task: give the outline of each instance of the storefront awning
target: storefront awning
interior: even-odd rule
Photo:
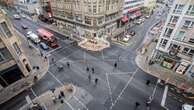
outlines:
[[[136,11],[141,9],[139,8],[129,8],[128,11],[130,13]]]
[[[142,16],[142,15],[141,11],[136,11],[135,13],[136,17]]]
[[[121,21],[125,23],[128,22],[128,17],[127,16],[123,16]]]

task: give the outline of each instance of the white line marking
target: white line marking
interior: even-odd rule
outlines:
[[[32,88],[30,89],[35,97],[36,98],[38,98],[38,96]],[[48,110],[44,102],[40,102],[42,103],[45,110]]]
[[[165,104],[167,96],[168,89],[168,85],[166,85],[165,88],[163,95],[162,101],[161,102],[161,106],[165,106]]]
[[[73,106],[68,102],[65,100],[65,103],[72,109],[70,110],[74,110]]]
[[[116,99],[113,103],[113,104],[110,108],[111,110],[114,106],[118,101],[124,92],[127,88],[130,83],[134,77],[138,70],[138,67],[134,72],[131,78],[130,78],[125,86],[120,93]]]
[[[110,75],[132,75],[129,73],[134,73],[134,71],[132,72],[112,72],[108,74]]]
[[[53,72],[48,71],[49,74],[61,85],[65,85],[52,73]]]
[[[75,96],[73,96],[75,100],[76,99],[86,110],[89,110],[84,103],[83,103]]]
[[[32,88],[30,89],[35,97],[38,97],[34,90]]]
[[[50,51],[46,52],[46,55],[50,54],[60,49],[64,49],[61,47],[57,47],[59,48],[53,49]]]
[[[108,74],[107,72],[106,74],[106,78],[109,91],[109,93],[111,101],[111,105],[113,105],[113,102],[112,93],[109,81]]]

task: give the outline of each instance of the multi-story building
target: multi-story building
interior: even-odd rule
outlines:
[[[194,1],[192,0],[175,0],[167,18],[167,19],[160,36],[156,47],[156,50],[153,55],[155,58],[162,66],[172,70],[179,74],[185,74],[189,75],[194,73],[194,66],[193,68],[194,62]]]
[[[17,12],[25,14],[29,16],[31,16],[36,15],[40,13],[40,8],[41,10],[40,5],[38,1],[39,0],[13,0],[14,2],[15,10],[16,8]]]
[[[13,0],[0,0],[0,5],[2,5],[13,8],[14,7],[13,4]]]
[[[100,38],[107,34],[110,34],[116,30],[120,25],[120,20],[122,16],[122,12],[123,0],[78,0],[51,0],[49,4],[50,4],[53,17],[58,27],[62,29],[70,31],[72,33],[77,33],[77,34],[86,38],[88,37],[95,38],[95,37]],[[46,3],[45,0],[42,0],[42,2]]]
[[[123,11],[123,15],[122,22],[124,22],[124,23],[128,21],[128,20],[132,20],[136,18],[141,16],[142,15],[141,10],[143,9],[144,5],[144,0],[124,0]]]
[[[0,91],[5,88],[19,80],[29,75],[32,70],[31,65],[23,52],[23,51],[20,45],[21,45],[21,43],[15,33],[12,26],[9,21],[7,17],[5,17],[4,13],[0,9]]]
[[[149,14],[151,14],[153,10],[156,6],[156,0],[144,0],[144,7],[148,9],[149,10],[147,10]]]

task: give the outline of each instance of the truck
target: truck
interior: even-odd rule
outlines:
[[[39,37],[34,33],[32,31],[28,31],[27,34],[27,38],[29,39],[36,44],[38,44],[40,41]]]
[[[50,47],[53,48],[57,48],[59,46],[57,42],[57,40],[53,33],[52,33],[48,31],[43,28],[38,28],[37,31],[39,38],[44,42]]]

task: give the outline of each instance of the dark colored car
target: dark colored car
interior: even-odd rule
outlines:
[[[24,29],[28,29],[27,25],[23,24],[20,26]]]
[[[129,31],[129,35],[134,36],[136,35],[135,31],[131,31],[130,33]]]
[[[40,42],[40,47],[44,50],[48,50],[49,48],[44,42]]]

